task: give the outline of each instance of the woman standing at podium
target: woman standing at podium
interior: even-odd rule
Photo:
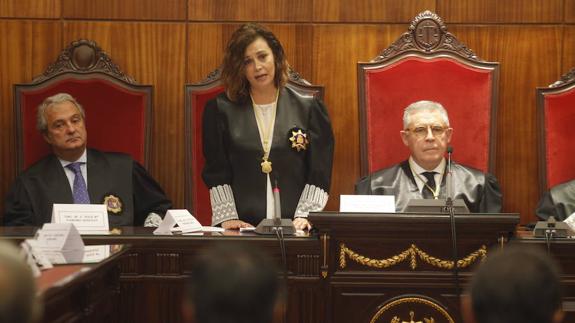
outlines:
[[[224,55],[221,74],[225,92],[207,103],[203,117],[203,148],[206,161],[202,176],[209,189],[212,208],[212,225],[219,225],[227,229],[237,229],[258,224],[262,219],[274,217],[274,195],[271,190],[277,186],[281,191],[281,216],[292,219],[297,230],[312,227],[306,218],[309,211],[321,211],[327,202],[331,176],[334,143],[332,130],[327,111],[322,102],[314,97],[301,95],[286,86],[289,66],[282,46],[273,33],[263,26],[251,23],[243,25],[233,33]]]

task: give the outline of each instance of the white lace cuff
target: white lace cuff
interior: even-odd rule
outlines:
[[[212,210],[212,226],[215,226],[225,221],[229,220],[238,219],[238,216],[235,204],[234,199],[233,193],[230,185],[225,184],[214,187],[209,190],[210,195],[210,199]]]
[[[329,197],[327,193],[322,189],[313,185],[306,184],[302,193],[295,212],[294,217],[307,217],[310,211],[319,211],[323,210],[326,204]]]
[[[151,212],[152,213],[149,213],[144,223],[144,227],[159,227],[159,226],[162,221],[162,220],[161,216],[155,213]]]

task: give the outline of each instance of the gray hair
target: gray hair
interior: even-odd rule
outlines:
[[[449,120],[447,112],[443,106],[440,103],[432,101],[422,100],[423,101],[418,101],[411,104],[406,107],[404,111],[403,118],[403,128],[407,129],[411,121],[411,115],[416,112],[422,111],[439,112],[443,120],[448,127],[449,125]]]
[[[20,254],[18,248],[8,242],[0,241],[0,290],[3,290],[0,294],[0,322],[21,322],[25,323],[36,322],[40,315],[41,306],[38,301],[36,295],[36,284],[31,269]]]
[[[42,103],[37,110],[37,128],[41,133],[45,133],[48,127],[46,118],[45,117],[45,111],[52,106],[58,104],[68,101],[75,105],[78,109],[83,119],[85,119],[85,113],[83,107],[78,103],[74,97],[67,93],[59,93],[45,99]]]

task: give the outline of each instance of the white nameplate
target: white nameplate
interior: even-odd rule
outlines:
[[[202,231],[202,226],[196,218],[185,209],[176,209],[172,210],[168,210],[163,220],[160,224],[158,228],[154,232],[154,234],[170,234],[173,232],[178,232],[185,233],[198,231]],[[173,228],[177,225],[177,228]]]
[[[575,232],[575,211],[574,213],[567,217],[563,222],[564,222],[568,225],[571,230]]]
[[[78,231],[82,234],[109,234],[109,226],[108,215],[106,205],[102,204],[53,204],[52,223],[71,223],[75,225]]]
[[[36,242],[37,247],[43,250],[59,251],[82,250],[84,249],[84,244],[82,238],[73,224],[69,223],[45,223],[41,229],[37,231]]]
[[[89,246],[85,246],[84,251],[83,259],[82,263],[97,263],[109,257],[111,252],[110,251],[110,245],[93,245]]]
[[[392,195],[340,195],[340,212],[358,212],[381,213],[395,213],[395,197]]]

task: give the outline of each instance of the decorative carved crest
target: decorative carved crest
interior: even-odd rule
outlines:
[[[447,27],[439,16],[432,12],[427,10],[418,14],[414,19],[409,27],[407,32],[403,33],[398,39],[371,61],[378,62],[390,58],[409,50],[420,51],[426,53],[431,53],[439,51],[449,51],[469,59],[477,61],[479,60],[475,53],[462,43],[452,34],[447,31]]]
[[[303,85],[310,85],[312,84],[305,79],[296,71],[290,67],[288,69],[288,77],[290,81]]]
[[[570,83],[575,82],[575,67],[568,72],[566,74],[562,75],[560,80],[557,81],[550,85],[549,86],[550,88],[554,88]]]
[[[211,83],[220,79],[221,77],[221,67],[219,67],[209,73],[204,79],[197,83],[197,85],[202,85],[206,84]]]
[[[56,62],[49,65],[42,75],[36,77],[33,82],[40,82],[66,72],[102,72],[113,76],[130,84],[136,84],[135,80],[131,77],[123,73],[120,69],[102,49],[95,42],[90,40],[81,39],[74,41],[66,48],[61,52]]]
[[[453,318],[439,302],[433,299],[424,296],[414,295],[408,296],[400,296],[382,305],[372,318],[370,319],[370,323],[432,323],[441,322],[454,323]],[[409,319],[402,318],[402,314],[407,312],[409,313]],[[422,317],[422,319],[416,319],[416,317]]]

